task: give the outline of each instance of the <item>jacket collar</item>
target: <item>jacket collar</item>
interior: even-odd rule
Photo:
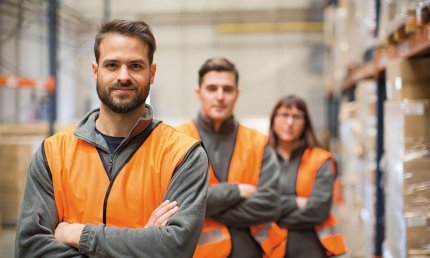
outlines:
[[[77,126],[74,131],[74,135],[86,141],[96,145],[102,146],[106,145],[105,141],[100,135],[96,133],[96,121],[99,115],[100,110],[98,108],[89,112],[80,122]],[[152,122],[153,118],[153,112],[152,107],[145,103],[145,111],[143,115],[137,120],[135,125],[126,139],[130,139],[143,132],[148,125]]]
[[[235,120],[234,116],[232,116],[223,122],[219,131],[215,133],[214,125],[213,121],[209,118],[200,112],[199,112],[197,116],[196,122],[199,126],[201,128],[205,131],[212,134],[229,134],[235,131],[235,129],[238,125],[238,124]]]

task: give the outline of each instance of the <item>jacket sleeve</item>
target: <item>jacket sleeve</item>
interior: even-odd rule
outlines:
[[[36,152],[29,166],[21,209],[16,232],[15,247],[15,257],[82,257],[78,250],[73,248],[58,241],[54,237],[54,233],[55,229],[58,224],[58,216],[55,201],[51,175],[44,155],[43,144]]]
[[[279,224],[284,227],[291,229],[310,229],[323,222],[328,216],[331,209],[333,185],[334,180],[333,167],[329,159],[323,163],[323,164],[317,173],[310,197],[305,208],[301,209],[296,206],[296,209],[288,213],[283,213],[279,221]]]
[[[176,169],[168,190],[165,199],[177,201],[180,209],[174,216],[172,216],[165,227],[153,227],[136,229],[126,228],[119,228],[110,226],[98,225],[85,225],[79,244],[79,249],[81,253],[90,257],[192,257],[195,250],[204,220],[207,195],[208,173],[208,160],[205,152],[200,144],[189,151],[186,157],[179,167]]]
[[[283,214],[289,214],[298,208],[295,195],[291,195],[281,194],[280,199],[280,205],[281,209],[280,213]]]
[[[232,184],[224,182],[223,183],[217,184],[211,187],[208,191],[208,198],[206,210],[206,216],[213,216],[219,213],[224,211],[242,200],[237,184]]]
[[[243,200],[230,208],[218,214],[213,216],[213,218],[228,226],[235,227],[247,227],[258,224],[274,221],[278,218],[279,212],[279,202],[278,185],[280,169],[277,161],[275,152],[271,147],[267,145],[264,151],[263,159],[260,171],[257,192],[253,197]]]

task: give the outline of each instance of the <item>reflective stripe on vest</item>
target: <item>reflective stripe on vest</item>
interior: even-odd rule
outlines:
[[[271,224],[269,223],[263,225],[263,228],[258,231],[254,235],[255,240],[261,244],[269,238],[269,230],[271,226]]]
[[[242,183],[251,184],[257,186],[261,166],[265,148],[268,140],[267,137],[255,130],[240,125],[239,127],[235,145],[228,173],[228,182]],[[284,255],[285,251],[285,244],[286,233],[277,226],[276,223],[269,223],[250,227],[251,234],[254,238],[261,246],[266,256],[274,253],[278,253]],[[210,253],[210,257],[220,249],[224,250],[228,247],[228,255],[231,249],[231,242],[229,238],[228,241],[220,241],[218,245],[213,244],[209,245],[202,244],[198,246],[194,257],[206,257],[201,254],[200,249],[206,249],[206,255]],[[191,120],[178,127],[179,130],[199,140],[201,139],[197,129],[195,125]],[[225,229],[228,235],[224,234],[223,237],[226,239],[229,235],[228,230],[226,226],[206,217],[202,235],[206,239],[206,233],[211,232],[207,229],[209,220],[212,226],[216,225],[220,229],[221,235]],[[210,179],[209,180],[209,187],[219,183],[210,165],[209,170]]]
[[[173,172],[183,159],[188,151],[197,141],[189,137],[184,136],[165,124],[159,124],[152,132],[118,173],[114,179],[110,181],[95,146],[74,136],[73,129],[59,133],[45,140],[44,147],[46,157],[52,176],[54,194],[59,220],[74,223],[104,224],[121,227],[139,228],[144,226],[149,219],[154,209],[160,205],[168,189]]]
[[[318,234],[319,238],[323,238],[334,235],[340,233],[340,232],[337,226],[327,226],[322,228],[317,231],[317,236]]]
[[[220,241],[223,237],[223,234],[221,229],[219,228],[214,228],[216,229],[212,229],[205,232],[202,232],[199,239],[198,245],[203,245],[212,242]]]
[[[318,170],[320,169],[324,162],[331,158],[331,154],[323,149],[319,148],[307,148],[303,154],[301,163],[297,175],[296,188],[297,196],[308,197],[310,196],[312,189]],[[336,219],[333,214],[330,213],[327,219],[321,224],[316,226],[315,230],[320,240],[321,244],[325,247],[328,256],[345,254],[347,249],[345,241],[342,234],[338,231]],[[335,171],[333,171],[334,175]]]

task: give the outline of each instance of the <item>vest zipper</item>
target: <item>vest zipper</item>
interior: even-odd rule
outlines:
[[[133,151],[126,160],[122,162],[122,163],[117,169],[117,171],[113,171],[115,160],[118,156],[118,152],[124,148],[119,146],[118,147],[114,152],[114,154],[109,154],[109,164],[110,164],[109,171],[107,171],[109,180],[110,182],[104,199],[103,208],[103,224],[107,225],[106,224],[107,220],[107,204],[109,196],[115,180],[118,175],[122,169],[139,149],[140,147],[152,132],[161,122],[159,120],[158,122],[150,124],[144,131],[142,136],[145,140]],[[109,153],[109,151],[105,151],[107,152]],[[114,175],[112,174],[115,173]]]
[[[106,224],[107,204],[110,192],[112,188],[114,181],[115,177],[112,177],[113,166],[114,160],[115,155],[110,154],[109,157],[109,162],[108,160],[109,166],[108,177],[110,182],[104,199],[103,208],[103,224],[107,225]]]

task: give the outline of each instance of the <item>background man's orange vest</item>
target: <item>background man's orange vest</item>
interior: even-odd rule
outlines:
[[[239,126],[236,142],[229,169],[228,178],[228,182],[233,183],[242,183],[251,184],[257,186],[265,147],[267,144],[267,137],[256,131],[243,126]],[[200,238],[194,257],[203,258],[209,257],[214,258],[223,258],[228,256],[231,251],[231,241],[229,232],[226,226],[208,217],[206,217]],[[269,223],[261,225],[253,226],[249,229],[255,240],[261,245],[266,257],[283,257],[285,250],[285,241],[286,233],[274,223]],[[195,138],[200,140],[197,128],[191,120],[178,127],[179,130]],[[210,165],[209,172],[210,177],[209,186],[220,183],[216,177]]]
[[[144,227],[151,215],[153,210],[160,205],[167,191],[173,173],[188,151],[197,141],[189,137],[184,137],[172,128],[164,124],[159,124],[111,182],[108,177],[95,146],[74,136],[72,129],[55,135],[45,140],[44,147],[48,163],[52,176],[55,200],[60,221],[83,223],[111,225],[121,227],[139,228]]]

